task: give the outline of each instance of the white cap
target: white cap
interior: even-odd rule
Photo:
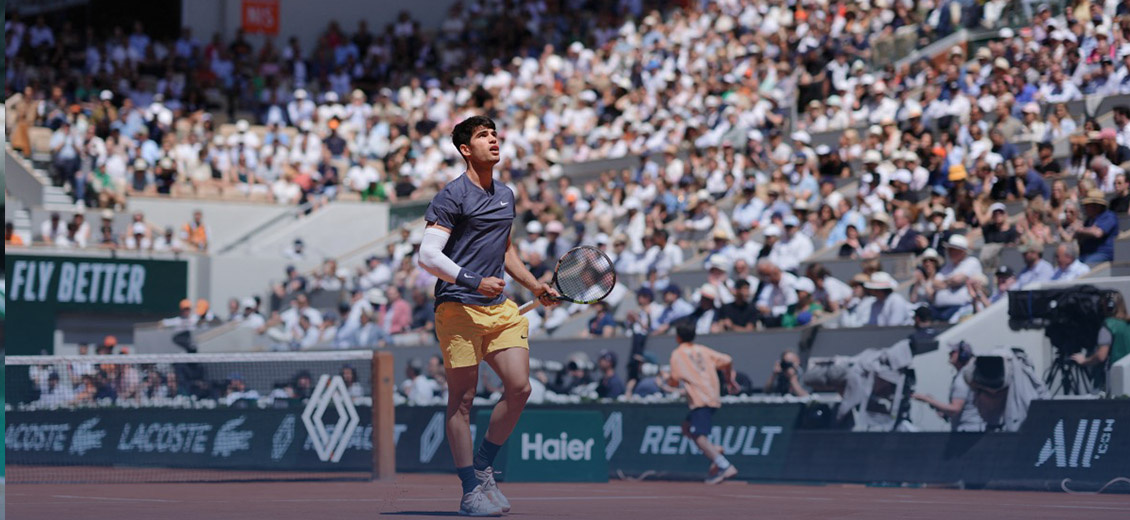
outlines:
[[[803,131],[798,131],[791,134],[791,138],[792,140],[806,144],[811,144],[811,136],[807,132]]]
[[[995,168],[1003,162],[1003,157],[999,154],[992,152],[986,154],[984,158],[986,162],[991,168]]]
[[[610,243],[610,237],[605,233],[598,233],[594,238],[595,244],[606,244]]]
[[[381,289],[377,288],[373,288],[368,290],[365,294],[366,300],[372,304],[379,305],[383,305],[387,303],[387,298],[385,294]]]
[[[307,96],[307,92],[305,89],[299,88],[294,91],[294,98],[297,99],[301,100],[306,98]]]
[[[324,96],[325,102],[330,103],[335,103],[339,101],[338,94],[334,91],[328,91]]]
[[[778,225],[771,224],[766,226],[763,233],[765,237],[778,237],[782,235],[782,231]]]
[[[783,222],[786,227],[794,227],[799,226],[800,223],[798,218],[794,215],[790,214],[783,219]]]
[[[526,228],[526,232],[529,234],[539,234],[543,232],[543,228],[542,224],[538,221],[534,220],[527,223]]]
[[[1007,213],[1006,205],[1000,202],[996,202],[991,205],[989,209],[991,214],[997,211],[1001,211]]]
[[[725,272],[729,272],[732,267],[730,260],[728,258],[718,255],[714,255],[707,263],[708,269],[718,269]]]
[[[900,168],[893,173],[892,179],[893,181],[902,183],[907,184],[911,184],[912,176],[909,170],[903,169]]]
[[[969,247],[968,240],[965,236],[954,234],[947,240],[946,244],[946,248],[959,249],[967,252]]]
[[[701,297],[715,299],[718,297],[717,289],[713,285],[709,284],[704,284],[700,289],[699,293]]]
[[[803,291],[811,294],[815,292],[815,285],[814,281],[806,277],[799,277],[796,281],[792,287],[797,291]]]
[[[247,308],[255,308],[257,305],[256,301],[252,298],[248,297],[241,300],[241,307],[246,309]]]
[[[862,163],[870,163],[877,164],[882,162],[882,156],[880,152],[876,150],[867,150],[863,155]]]
[[[555,220],[548,223],[545,227],[546,233],[555,233],[559,234],[564,232],[564,225],[559,221]]]
[[[249,131],[250,125],[248,121],[244,119],[237,120],[236,127],[237,131],[242,133]]]
[[[818,155],[827,155],[831,154],[831,148],[827,145],[819,145],[815,150]]]
[[[872,274],[868,282],[864,283],[864,289],[883,290],[893,290],[897,288],[898,284],[896,280],[889,274],[883,271],[879,271]]]
[[[101,100],[105,101],[109,101],[113,99],[113,93],[109,90],[102,90],[99,96]]]

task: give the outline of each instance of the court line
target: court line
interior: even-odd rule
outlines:
[[[77,499],[109,501],[124,502],[145,502],[168,503],[178,503],[182,501],[178,500],[158,499],[135,498],[131,498],[96,496],[57,495],[50,495],[54,498]]]

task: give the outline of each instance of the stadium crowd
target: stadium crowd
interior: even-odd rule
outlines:
[[[458,3],[434,35],[406,17],[378,34],[361,23],[351,36],[333,23],[309,53],[292,40],[278,50],[270,40],[257,49],[243,35],[202,44],[187,30],[177,40],[156,41],[140,26],[80,38],[74,29],[9,19],[8,113],[13,147],[30,152],[29,126],[52,128],[52,162],[57,181],[90,206],[119,207],[129,193],[229,193],[316,205],[348,192],[373,201],[423,198],[463,170],[444,130],[471,113],[486,113],[498,122],[503,149],[497,177],[518,195],[517,245],[534,274],[549,278],[556,258],[578,243],[606,250],[624,281],[590,318],[588,336],[666,334],[678,320],[693,320],[699,333],[801,326],[821,319],[841,326],[910,325],[915,307],[927,307],[935,320],[953,321],[978,311],[1012,289],[1043,281],[1075,279],[1112,257],[1119,216],[1130,210],[1130,107],[1116,106],[1110,123],[1070,113],[1066,104],[1089,95],[1130,94],[1130,20],[1123,5],[1081,2],[1059,15],[1038,4],[1028,25],[1002,29],[982,48],[954,47],[941,58],[873,68],[873,41],[903,26],[915,26],[921,42],[931,41],[961,25],[993,25],[1001,15],[997,2],[964,10],[948,4],[910,9],[903,3],[719,2],[650,11],[631,1],[583,11],[565,9],[567,2],[528,3],[517,13],[490,2]],[[314,274],[288,269],[267,300],[230,301],[231,317],[253,327],[279,349],[383,345],[403,336],[427,337],[432,331],[431,277],[413,259],[419,236],[404,228],[401,239],[351,271],[328,259]],[[561,175],[564,164],[636,156],[641,164],[584,180]],[[571,305],[531,316],[533,330],[551,331],[585,308]],[[915,253],[918,267],[901,280],[881,269],[882,257]],[[841,281],[813,258],[860,260],[861,274]],[[701,260],[705,284],[680,288],[669,276]],[[315,309],[309,302],[318,291],[344,292],[346,302]],[[999,254],[1003,246],[1021,246],[1025,265],[1001,265]],[[814,135],[839,131],[838,145],[816,144]],[[488,30],[495,22],[521,28],[501,38]],[[1068,142],[1068,158],[1055,158],[1056,145]],[[1060,244],[1046,260],[1045,245]]]

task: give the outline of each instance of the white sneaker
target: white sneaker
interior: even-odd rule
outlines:
[[[483,517],[496,517],[502,515],[502,511],[486,494],[483,490],[481,483],[470,492],[463,495],[458,514],[462,516]]]
[[[512,509],[509,502],[499,489],[494,478],[494,472],[492,467],[488,467],[484,470],[475,470],[475,474],[484,492],[490,500],[504,512],[508,513]]]

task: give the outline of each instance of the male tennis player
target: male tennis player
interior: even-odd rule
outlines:
[[[517,305],[504,296],[503,269],[519,283],[529,289],[547,306],[555,305],[557,292],[535,278],[520,259],[517,247],[510,242],[511,226],[516,215],[514,194],[507,186],[493,181],[493,168],[500,160],[496,123],[484,116],[473,116],[454,126],[452,141],[466,162],[467,172],[449,183],[434,197],[426,212],[426,228],[420,251],[420,266],[439,278],[436,285],[436,331],[441,346],[449,394],[446,417],[446,431],[463,491],[459,514],[471,516],[497,516],[511,508],[495,483],[492,466],[495,456],[516,425],[530,393],[529,374],[528,321],[519,314]],[[485,360],[500,378],[504,387],[503,397],[494,408],[482,445],[474,453],[470,427],[470,411],[478,384],[478,365]]]
[[[683,424],[684,435],[691,438],[707,458],[712,461],[711,474],[705,483],[716,484],[737,475],[738,470],[726,459],[719,446],[714,445],[708,437],[712,428],[712,418],[715,411],[721,407],[720,384],[717,371],[721,370],[731,390],[736,391],[738,387],[731,357],[694,342],[696,334],[694,323],[682,323],[675,328],[678,345],[671,355],[669,383],[673,386],[682,384],[691,409]]]

